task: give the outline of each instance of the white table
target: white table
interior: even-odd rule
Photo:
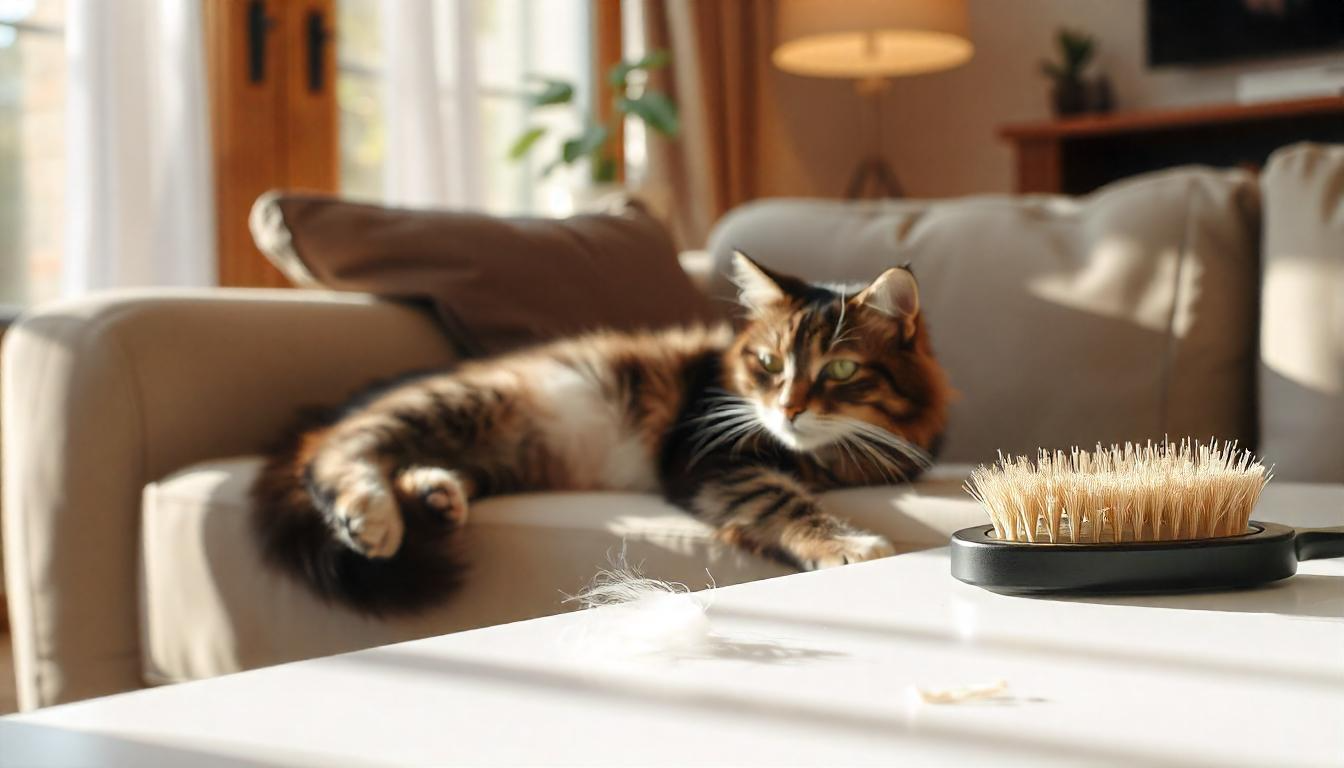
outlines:
[[[0,765],[112,765],[587,764],[634,765],[1072,764],[1089,763],[1236,765],[1344,764],[1344,560],[1305,562],[1298,577],[1251,592],[1181,596],[1059,600],[1005,597],[957,583],[948,576],[947,550],[931,550],[880,561],[716,590],[710,611],[713,639],[704,651],[644,658],[593,657],[579,652],[573,638],[594,628],[594,616],[570,614],[68,705],[0,720]],[[1344,523],[1344,488],[1272,486],[1257,517],[1301,526]],[[911,700],[911,686],[948,687],[998,680],[1010,685],[1003,697],[974,703],[934,706]]]

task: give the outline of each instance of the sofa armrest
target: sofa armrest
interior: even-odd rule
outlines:
[[[6,335],[3,352],[3,496],[5,557],[20,704],[27,709],[141,686],[138,606],[138,538],[141,496],[145,484],[184,466],[209,458],[256,452],[275,437],[299,406],[333,402],[374,379],[451,362],[453,349],[426,312],[363,295],[282,290],[154,291],[109,293],[47,306],[25,317]]]
[[[1344,356],[1344,146],[1303,143],[1278,150],[1269,159],[1261,179],[1265,205],[1263,230],[1259,385],[1260,438],[1258,448],[1280,479],[1298,482],[1344,483]]]

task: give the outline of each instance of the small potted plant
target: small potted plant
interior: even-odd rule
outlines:
[[[616,162],[610,144],[617,134],[616,125],[630,115],[642,120],[651,130],[665,136],[675,136],[679,130],[679,114],[676,106],[666,94],[647,87],[647,73],[668,65],[670,57],[666,50],[657,50],[636,61],[622,61],[612,67],[606,77],[614,91],[612,117],[608,124],[597,122],[591,115],[586,116],[582,131],[561,141],[559,155],[543,166],[541,172],[543,178],[562,166],[570,166],[587,158],[591,185],[598,188],[609,187],[615,183],[617,176]],[[575,87],[571,82],[534,75],[529,78],[541,85],[540,89],[528,95],[527,99],[532,109],[574,108]],[[517,162],[528,156],[548,132],[548,127],[533,124],[517,137],[509,151],[509,158]]]
[[[1056,116],[1066,116],[1088,111],[1092,97],[1083,75],[1095,52],[1095,39],[1087,33],[1062,27],[1057,34],[1056,39],[1061,57],[1061,61],[1042,60],[1040,64],[1042,72],[1053,81],[1052,102]]]

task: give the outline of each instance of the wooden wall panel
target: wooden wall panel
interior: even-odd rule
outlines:
[[[293,189],[331,191],[339,189],[339,143],[335,80],[336,76],[334,0],[290,0],[285,5],[285,27],[293,31],[292,38],[296,43],[287,47],[285,54],[287,74],[285,81],[286,115],[282,128],[285,150],[286,187]],[[318,82],[314,82],[310,64],[313,46],[321,53]],[[311,33],[315,25],[325,41],[314,40]]]
[[[600,123],[610,123],[614,116],[613,99],[615,95],[613,87],[606,78],[610,68],[622,60],[622,17],[621,0],[592,0],[592,11],[594,35],[594,94],[595,118]],[[610,144],[612,157],[615,163],[617,182],[625,179],[623,121],[614,121],[614,136]]]
[[[335,95],[334,38],[325,46],[323,90],[309,94],[307,72],[308,41],[305,27],[309,13],[322,12],[329,32],[334,21],[333,0],[262,0],[260,6],[269,24],[264,39],[264,69],[260,80],[253,81],[249,53],[249,16],[257,6],[250,0],[203,0],[213,140],[220,284],[226,286],[286,286],[288,282],[254,246],[246,221],[252,204],[259,195],[273,188],[300,188],[317,191],[338,190],[337,115]]]
[[[1021,142],[1018,146],[1016,192],[1020,194],[1039,193],[1060,193],[1062,185],[1059,141],[1051,139],[1038,140]]]

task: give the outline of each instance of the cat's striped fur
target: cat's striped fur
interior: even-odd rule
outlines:
[[[716,528],[721,541],[807,569],[869,559],[891,553],[890,543],[824,513],[812,493],[825,488],[909,480],[921,471],[944,424],[948,388],[930,347],[912,275],[905,268],[890,269],[866,288],[823,287],[769,272],[738,254],[737,276],[749,317],[738,334],[726,326],[636,334],[602,333],[559,342],[495,359],[466,362],[448,371],[418,376],[365,393],[338,412],[296,431],[268,463],[254,489],[257,528],[268,560],[310,584],[320,595],[371,613],[418,609],[444,597],[461,580],[462,568],[449,552],[453,531],[467,522],[469,502],[483,496],[531,490],[611,490],[661,492],[674,503]]]

